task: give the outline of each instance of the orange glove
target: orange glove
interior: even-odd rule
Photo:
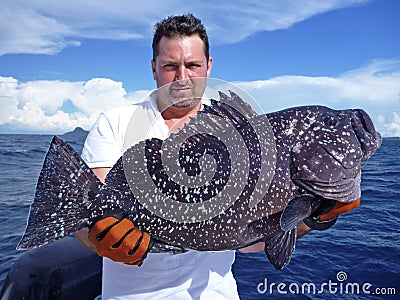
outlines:
[[[318,217],[319,221],[327,221],[335,218],[342,214],[351,210],[358,207],[360,203],[360,198],[355,201],[350,203],[346,203],[336,202],[335,207],[334,205],[333,209],[326,213],[321,215]]]
[[[311,228],[317,230],[325,230],[329,228],[334,225],[339,215],[349,211],[359,206],[360,202],[360,198],[355,201],[350,203],[343,203],[335,201],[332,201],[324,207],[320,207],[312,216],[307,218],[303,220],[306,225]]]
[[[150,236],[147,232],[143,232],[136,228],[132,221],[127,218],[123,218],[120,220],[114,216],[109,216],[94,223],[92,227],[90,228],[88,238],[95,246],[98,254],[101,256],[107,257],[117,262],[122,262],[127,264],[140,266],[146,257],[148,252],[151,248],[152,244]]]

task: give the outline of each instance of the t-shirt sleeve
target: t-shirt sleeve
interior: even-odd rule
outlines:
[[[122,154],[121,142],[119,140],[119,134],[117,131],[119,127],[114,124],[116,120],[111,120],[106,114],[102,113],[98,118],[93,126],[86,139],[84,145],[82,152],[82,158],[90,168],[105,167],[112,167]]]

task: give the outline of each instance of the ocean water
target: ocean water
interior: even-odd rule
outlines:
[[[297,242],[296,249],[288,266],[282,270],[275,270],[270,264],[263,253],[245,254],[238,253],[233,269],[241,299],[282,299],[286,298],[301,299],[400,299],[400,205],[400,138],[384,138],[382,148],[363,166],[361,204],[359,208],[340,217],[336,224],[329,230],[321,232],[311,232]],[[14,250],[24,230],[29,207],[34,195],[36,182],[52,136],[42,135],[0,135],[0,205],[0,287],[2,286],[9,270],[22,252]],[[81,150],[84,135],[69,135],[64,137],[77,151]]]

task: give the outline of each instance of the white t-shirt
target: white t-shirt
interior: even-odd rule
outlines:
[[[161,253],[149,253],[141,267],[127,265],[122,263],[118,263],[106,258],[103,259],[103,274],[102,299],[210,299],[214,300],[223,299],[239,299],[235,280],[231,271],[231,267],[235,257],[235,251],[203,252],[191,250],[181,254]],[[112,167],[122,154],[127,145],[137,142],[147,137],[156,137],[164,140],[168,135],[168,127],[163,120],[157,107],[154,93],[148,101],[137,104],[110,110],[100,115],[86,139],[82,153],[82,157],[90,168],[101,167]],[[149,120],[154,121],[151,125]]]

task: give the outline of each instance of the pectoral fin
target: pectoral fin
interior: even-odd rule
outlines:
[[[310,194],[304,194],[297,196],[290,201],[284,210],[281,216],[280,223],[282,229],[286,231],[291,230],[296,227],[299,222],[308,217],[320,206],[321,202],[320,198]]]
[[[294,252],[297,235],[297,229],[295,226],[292,230],[288,231],[284,231],[282,230],[277,234],[265,241],[265,248],[264,250],[269,260],[274,266],[277,270],[281,269],[288,264],[291,258],[292,253]]]

